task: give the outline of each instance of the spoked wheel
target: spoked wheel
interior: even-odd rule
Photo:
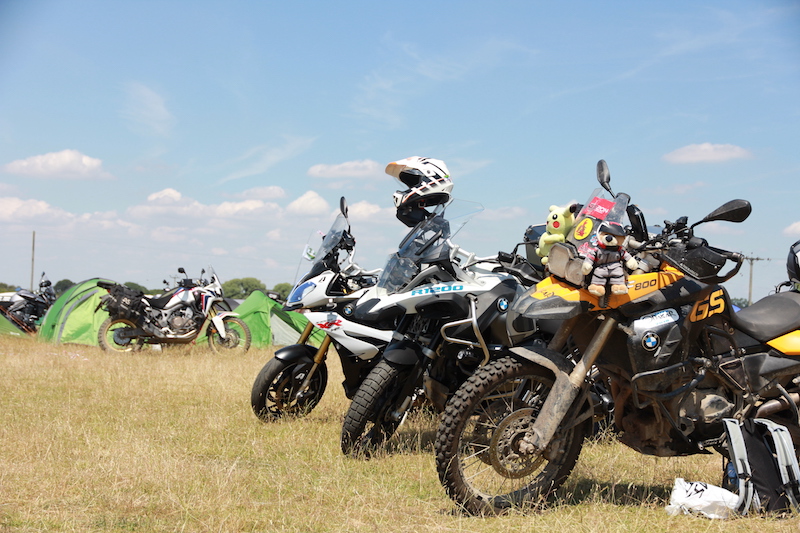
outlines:
[[[257,417],[264,421],[268,421],[287,416],[304,416],[314,409],[321,400],[327,385],[328,374],[326,363],[322,362],[316,369],[312,376],[307,389],[298,398],[298,393],[306,377],[313,367],[313,363],[308,361],[294,362],[288,362],[274,358],[267,362],[255,379],[251,394],[251,403],[253,410]]]
[[[223,319],[223,323],[225,328],[225,335],[224,339],[213,323],[209,325],[207,330],[208,344],[212,351],[219,353],[223,351],[234,353],[246,353],[251,344],[251,333],[246,323],[237,317],[228,316]]]
[[[367,376],[354,396],[344,420],[341,438],[341,450],[346,455],[367,457],[393,435],[403,420],[393,418],[392,413],[397,409],[398,397],[404,384],[405,373],[398,367],[382,359]]]
[[[124,352],[137,351],[141,349],[142,345],[134,339],[121,337],[121,333],[127,329],[132,329],[136,328],[135,324],[131,321],[127,319],[118,319],[108,318],[101,325],[98,332],[98,341],[100,348],[106,351]]]
[[[435,444],[437,469],[440,480],[450,497],[469,512],[475,514],[496,513],[512,507],[522,507],[537,503],[555,491],[565,480],[573,468],[581,451],[583,440],[591,428],[591,417],[568,429],[559,429],[548,448],[527,454],[519,446],[532,427],[553,384],[553,377],[539,366],[505,357],[478,370],[456,393],[447,406],[437,433]]]

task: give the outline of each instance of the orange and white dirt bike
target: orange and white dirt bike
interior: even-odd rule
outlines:
[[[553,245],[548,262],[550,276],[512,303],[506,325],[515,344],[510,355],[482,367],[453,395],[441,419],[435,443],[438,475],[449,496],[471,513],[485,513],[542,503],[562,484],[575,465],[598,409],[591,393],[592,380],[601,379],[608,384],[614,401],[614,420],[619,441],[644,454],[665,457],[717,452],[727,456],[723,419],[768,418],[789,428],[796,445],[800,436],[800,293],[793,291],[775,293],[736,313],[723,283],[737,273],[745,257],[713,247],[694,233],[696,225],[712,221],[742,222],[751,214],[749,201],[730,201],[690,227],[685,217],[666,225],[659,235],[649,233],[642,214],[626,194],[612,194],[607,163],[598,162],[599,187],[582,208],[565,243]],[[596,229],[605,223],[618,224],[627,232],[626,246],[637,267],[627,278],[626,293],[596,296],[587,290],[586,260],[596,243]],[[563,321],[549,344],[528,340],[545,322]]]

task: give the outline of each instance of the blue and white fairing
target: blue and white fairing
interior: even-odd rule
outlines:
[[[492,258],[481,259],[453,244],[451,239],[482,207],[471,202],[455,201],[446,208],[449,215],[457,210],[450,207],[454,205],[465,213],[446,218],[444,208],[437,209],[432,216],[418,224],[401,242],[397,252],[391,254],[377,284],[360,299],[356,311],[356,317],[387,314],[416,314],[418,304],[429,300],[432,295],[484,293],[512,276],[495,272],[497,265]]]

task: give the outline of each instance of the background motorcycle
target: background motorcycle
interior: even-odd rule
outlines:
[[[379,270],[365,271],[354,262],[355,242],[350,230],[346,200],[342,197],[340,203],[340,213],[325,236],[309,272],[300,279],[288,297],[285,310],[308,310],[305,314],[309,321],[297,344],[277,350],[273,359],[267,362],[255,379],[251,393],[251,405],[256,416],[265,421],[288,415],[305,415],[316,407],[326,390],[328,375],[326,361],[329,348],[333,344],[340,359],[344,375],[343,385],[346,396],[350,398],[380,357],[380,353],[391,338],[392,322],[381,323],[372,319],[356,320],[352,317],[353,305],[375,282]],[[327,334],[318,349],[307,342],[315,325]]]
[[[10,321],[22,330],[28,333],[35,333],[39,323],[56,299],[56,295],[51,283],[43,271],[40,279],[39,288],[35,293],[25,289],[20,289],[7,300],[0,304],[0,309]]]
[[[740,200],[730,201],[690,227],[685,217],[667,225],[659,236],[649,237],[639,213],[628,208],[629,196],[611,193],[607,165],[598,162],[598,178],[611,199],[596,190],[581,212],[567,243],[554,246],[548,265],[551,275],[516,301],[508,315],[509,335],[518,344],[537,327],[537,323],[551,318],[564,321],[548,345],[529,343],[511,349],[511,354],[479,370],[454,394],[441,420],[435,443],[437,472],[449,496],[472,513],[485,513],[539,501],[559,488],[574,466],[595,413],[587,370],[592,368],[610,384],[615,420],[621,442],[647,455],[670,456],[707,453],[711,447],[726,455],[722,418],[769,418],[788,427],[796,438],[800,432],[798,421],[800,354],[800,293],[773,294],[736,313],[722,284],[738,272],[744,256],[715,248],[694,234],[695,225],[711,221],[743,222],[750,213],[750,203]],[[614,295],[603,302],[585,290],[579,254],[590,242],[590,228],[603,219],[629,224],[641,271],[628,277],[628,294]],[[734,264],[727,273],[719,274],[730,261]]]
[[[381,359],[354,395],[343,424],[341,446],[344,454],[367,453],[392,435],[418,397],[423,397],[439,411],[443,410],[447,398],[477,367],[503,351],[503,345],[508,345],[504,324],[505,311],[516,295],[522,292],[520,279],[529,285],[538,279],[532,266],[516,254],[503,254],[499,257],[477,258],[451,242],[450,223],[438,209],[434,215],[422,222],[406,237],[397,253],[390,258],[373,294],[364,297],[356,304],[356,317],[369,316],[400,321]]]
[[[104,308],[110,316],[101,326],[98,333],[98,341],[101,349],[124,352],[138,349],[147,344],[185,344],[193,342],[205,332],[209,346],[214,352],[221,349],[245,352],[250,348],[251,334],[247,325],[233,313],[227,310],[227,305],[224,301],[221,284],[213,269],[209,269],[210,279],[204,279],[205,269],[201,273],[201,279],[195,280],[185,277],[174,290],[156,298],[147,297],[140,291],[130,289],[126,286],[107,282],[98,282],[98,286],[108,290],[108,294],[102,296],[98,308]],[[178,272],[185,275],[185,269],[179,268]]]

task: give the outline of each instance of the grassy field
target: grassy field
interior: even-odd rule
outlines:
[[[375,532],[638,531],[693,532],[798,531],[800,519],[753,518],[717,521],[688,516],[668,517],[664,510],[675,477],[720,484],[720,456],[667,459],[642,456],[610,440],[588,443],[558,502],[541,512],[478,519],[460,514],[439,485],[433,464],[432,441],[436,420],[419,418],[404,426],[385,453],[369,461],[347,459],[338,451],[341,421],[348,404],[339,386],[341,371],[333,360],[329,390],[321,405],[308,418],[269,424],[260,423],[250,410],[249,396],[253,378],[272,352],[254,350],[242,357],[216,356],[201,348],[132,354],[108,354],[91,347],[46,345],[31,340],[0,337],[0,532],[15,531],[220,531],[298,532],[353,531]]]

